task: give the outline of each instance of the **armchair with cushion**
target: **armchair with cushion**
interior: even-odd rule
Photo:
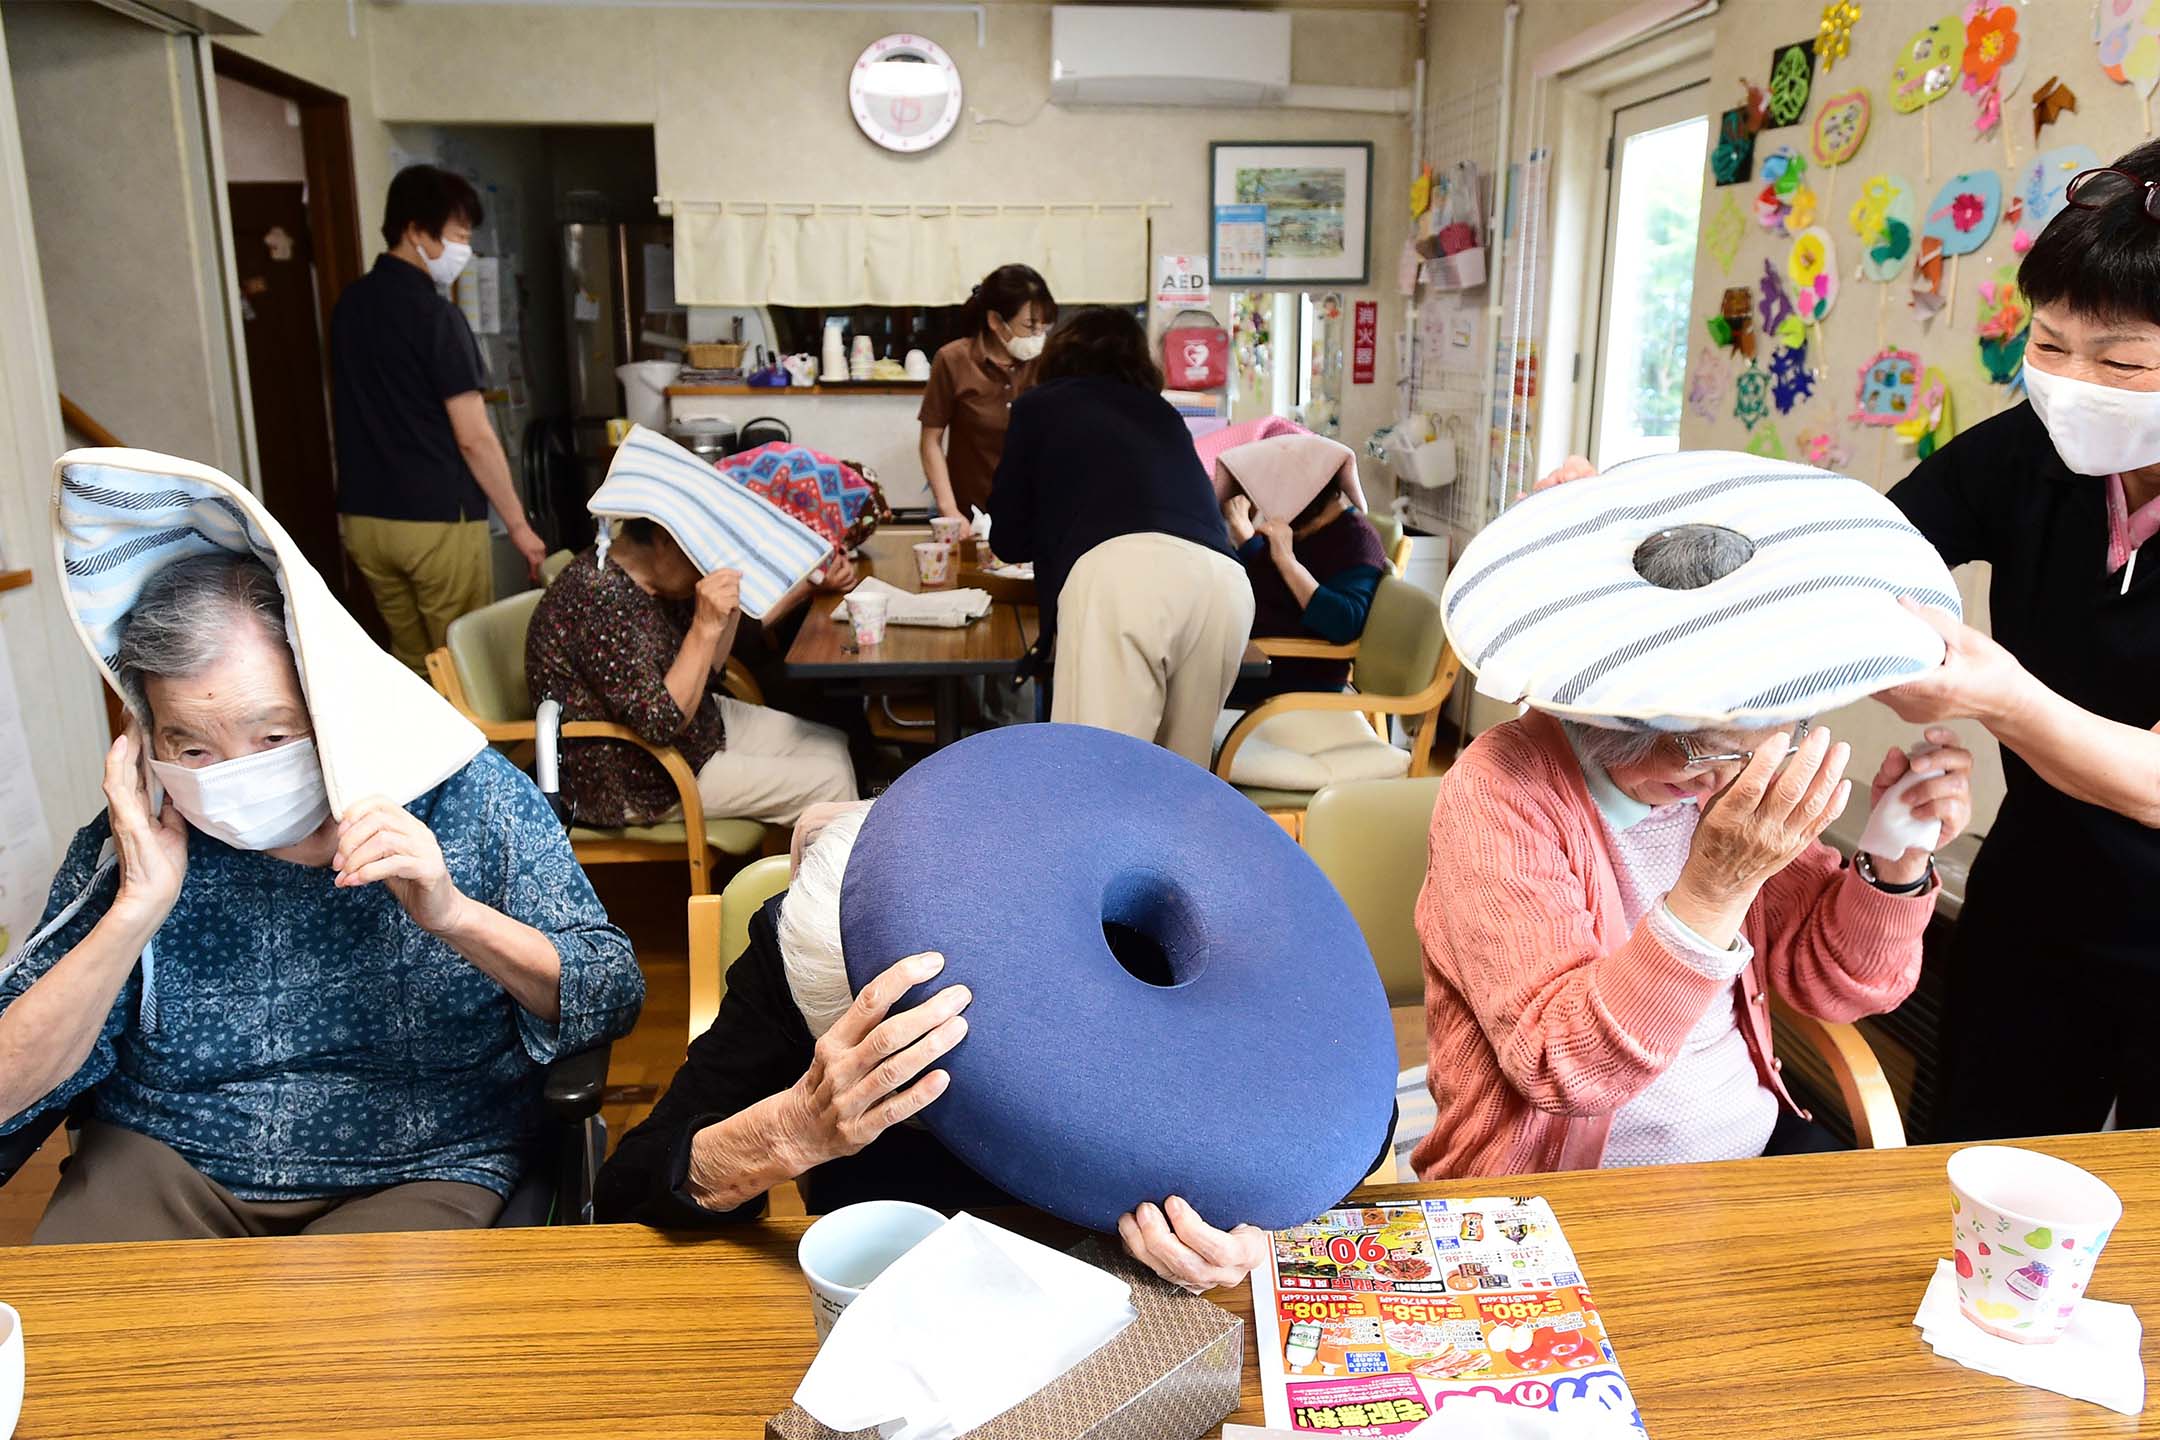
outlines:
[[[1378,534],[1394,575],[1403,576],[1412,551],[1413,537],[1407,534],[1403,523],[1391,512],[1383,510],[1366,512],[1366,519]]]

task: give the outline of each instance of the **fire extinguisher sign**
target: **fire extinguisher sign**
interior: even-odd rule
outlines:
[[[1175,309],[1187,307],[1206,308],[1210,302],[1210,281],[1206,255],[1163,254],[1158,257],[1155,303],[1160,307]]]
[[[1352,384],[1365,385],[1373,383],[1375,374],[1375,358],[1377,346],[1377,301],[1359,301],[1355,303],[1352,348]]]

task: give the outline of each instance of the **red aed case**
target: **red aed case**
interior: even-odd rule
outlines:
[[[1173,316],[1161,337],[1161,355],[1166,384],[1171,389],[1207,390],[1223,388],[1228,382],[1229,334],[1209,310],[1185,309]],[[1182,324],[1189,317],[1196,317],[1205,324]]]

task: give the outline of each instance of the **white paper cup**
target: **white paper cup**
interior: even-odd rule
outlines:
[[[950,575],[953,546],[949,543],[937,541],[915,543],[913,548],[921,584],[925,586],[938,586],[946,583]]]
[[[870,647],[881,643],[887,626],[888,600],[884,594],[855,593],[849,596],[847,604],[858,647]]]
[[[2050,1343],[2066,1330],[2103,1246],[2122,1214],[2121,1200],[2109,1186],[2082,1168],[2047,1154],[2008,1146],[1980,1146],[1957,1150],[1947,1164],[1953,1211],[1953,1261],[1961,1313],[1986,1333],[2019,1343]]]
[[[947,1222],[943,1213],[906,1201],[876,1200],[845,1206],[819,1219],[804,1233],[798,1247],[798,1261],[811,1290],[814,1323],[821,1343],[830,1333],[841,1312],[892,1263]]]
[[[9,1440],[14,1434],[19,1420],[25,1387],[25,1348],[19,1314],[9,1306],[0,1303],[0,1440]]]
[[[968,523],[959,517],[936,516],[929,521],[933,542],[949,545],[959,544]]]

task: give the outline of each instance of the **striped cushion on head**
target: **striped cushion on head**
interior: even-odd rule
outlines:
[[[759,619],[795,584],[823,564],[833,547],[822,535],[757,494],[720,476],[714,468],[680,445],[645,427],[634,426],[616,453],[604,481],[588,501],[588,511],[602,519],[641,518],[656,522],[672,536],[702,575],[724,567],[741,572],[740,605],[744,613]]]
[[[1958,592],[1936,551],[1887,499],[1862,482],[1811,467],[1723,450],[1642,458],[1526,498],[1487,527],[1468,545],[1445,586],[1442,611],[1448,636],[1484,694],[1608,728],[1677,730],[1766,728],[1825,713],[1940,665],[1944,645],[1935,630],[1897,604],[1900,595],[1961,615]],[[1635,553],[1650,536],[1684,525],[1709,525],[1735,532],[1752,545],[1752,554],[1723,577],[1694,589],[1663,589],[1636,573]]]

